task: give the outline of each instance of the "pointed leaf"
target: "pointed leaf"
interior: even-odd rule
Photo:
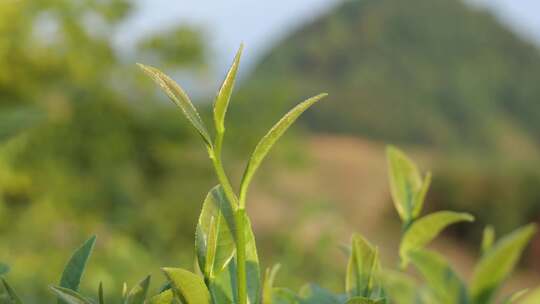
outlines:
[[[235,230],[233,210],[231,204],[227,199],[222,187],[218,185],[209,192],[204,202],[196,230],[196,250],[199,265],[205,277],[209,279],[213,278],[217,273],[224,269],[227,264],[233,257],[236,248],[234,238]]]
[[[56,294],[58,298],[68,304],[94,304],[88,299],[87,299],[75,291],[67,288],[59,287],[55,286],[51,286],[50,288],[52,292]]]
[[[536,227],[533,223],[517,230],[506,236],[496,243],[482,258],[475,268],[470,288],[474,303],[480,304],[489,302],[506,277],[512,272],[526,246],[536,231]]]
[[[184,304],[212,304],[209,292],[202,278],[186,270],[178,268],[163,268],[164,273],[172,284],[173,292],[181,299]]]
[[[240,191],[240,202],[244,205],[245,198],[249,185],[254,174],[271,148],[276,142],[295,121],[299,116],[311,106],[326,96],[328,94],[321,94],[306,100],[295,107],[286,114],[281,120],[277,122],[265,136],[260,140],[252,154],[246,168],[241,182]],[[245,207],[241,205],[240,208]]]
[[[103,286],[102,282],[100,282],[98,290],[98,302],[99,304],[103,304],[105,303],[104,298]]]
[[[432,177],[431,172],[428,172],[424,178],[424,179],[420,188],[415,194],[413,198],[413,206],[412,219],[415,219],[419,217],[423,209],[424,204],[427,193],[431,184],[431,181]]]
[[[262,304],[272,304],[273,302],[273,296],[274,292],[273,291],[274,287],[273,287],[276,275],[280,268],[280,264],[275,264],[271,269],[269,268],[266,269],[265,277],[263,285],[263,287]]]
[[[238,51],[221,87],[216,98],[214,105],[214,119],[216,130],[218,134],[223,134],[225,130],[224,123],[225,117],[228,107],[230,99],[232,93],[239,64],[243,49],[243,45],[241,45]]]
[[[170,289],[168,289],[154,296],[148,300],[148,304],[171,304],[174,296],[173,293],[174,292]]]
[[[475,219],[472,215],[465,213],[460,213],[448,211],[439,211],[423,217],[414,222],[405,233],[400,244],[400,254],[402,261],[402,267],[406,267],[408,264],[408,253],[412,250],[421,249],[435,238],[444,229],[448,226],[455,223],[465,221],[471,222]]]
[[[2,280],[2,281],[4,288],[10,299],[12,304],[22,304],[22,302],[21,300],[15,291],[7,282],[3,277]]]
[[[81,279],[87,264],[89,258],[93,250],[96,239],[95,235],[88,239],[85,243],[74,252],[64,269],[62,276],[60,280],[60,287],[62,287],[77,291],[79,287]],[[67,303],[60,299],[59,298],[58,304]]]
[[[460,303],[464,304],[468,303],[468,297],[466,288],[463,282],[451,267],[444,257],[436,253],[425,250],[418,250],[409,252],[409,255],[412,262],[425,279],[426,283],[436,297],[440,304],[451,304]]]
[[[124,300],[124,304],[144,304],[150,282],[150,276],[147,276],[146,278],[141,281],[128,293],[125,302]]]
[[[374,247],[366,240],[362,236],[354,234],[352,240],[351,253],[347,267],[346,286],[346,290],[350,297],[370,297],[371,293],[375,287],[376,268],[379,262],[378,259],[378,249]]]
[[[168,96],[183,112],[186,117],[196,129],[208,147],[212,147],[212,143],[211,138],[200,116],[189,97],[179,85],[171,78],[159,70],[153,67],[140,64],[137,65],[159,85]]]
[[[411,160],[401,151],[390,145],[387,149],[387,156],[391,194],[396,209],[400,217],[406,225],[419,216],[423,206],[424,199],[430,184],[431,176],[429,173],[423,181],[419,171],[415,163]]]

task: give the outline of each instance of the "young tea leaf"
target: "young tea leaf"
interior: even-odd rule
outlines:
[[[464,304],[468,303],[469,299],[465,285],[449,264],[443,257],[436,253],[424,250],[410,251],[409,256],[412,262],[426,280],[426,283],[437,299],[439,304],[451,304],[460,303]]]
[[[295,121],[300,115],[316,102],[327,96],[327,94],[321,94],[306,100],[295,107],[291,110],[279,121],[274,125],[271,129],[259,142],[251,155],[243,176],[240,187],[240,208],[243,208],[245,203],[245,198],[249,185],[254,174],[271,148],[276,142]]]
[[[124,304],[144,304],[150,282],[151,277],[147,276],[146,278],[141,281],[128,293],[124,302]]]
[[[7,282],[4,278],[2,278],[2,282],[10,301],[11,301],[12,304],[22,304],[22,302],[21,300],[15,291]]]
[[[168,96],[182,111],[186,117],[196,129],[204,141],[208,148],[212,148],[212,141],[204,123],[189,97],[179,85],[171,78],[156,68],[141,64],[137,65],[158,84]]]
[[[80,247],[74,252],[64,269],[59,285],[61,287],[67,288],[72,290],[77,291],[79,287],[81,279],[87,264],[89,258],[93,250],[94,245],[96,240],[96,236],[92,236]],[[58,303],[60,304],[67,303],[63,300],[59,298]]]
[[[400,244],[400,255],[402,262],[402,267],[406,267],[408,264],[408,253],[412,250],[416,250],[421,249],[430,242],[444,229],[448,226],[455,223],[465,221],[471,222],[475,219],[472,215],[465,213],[460,213],[448,211],[440,211],[428,215],[415,221],[405,233]]]
[[[198,263],[206,279],[211,279],[227,265],[234,255],[235,249],[235,242],[234,238],[235,230],[234,218],[232,206],[226,197],[222,187],[218,185],[209,192],[204,202],[197,226],[196,231],[196,240],[195,244],[197,253]]]
[[[170,289],[168,289],[152,297],[147,301],[148,303],[146,304],[171,304],[173,300],[174,294],[173,296],[173,291]]]
[[[163,270],[168,279],[172,284],[173,292],[181,299],[184,304],[212,304],[211,298],[208,290],[202,278],[186,270],[178,268],[163,268]]]
[[[350,297],[370,297],[371,293],[375,286],[376,274],[378,263],[378,249],[372,246],[369,242],[359,235],[354,235],[352,239],[351,253],[347,267],[346,286],[346,290]]]
[[[536,231],[536,227],[533,223],[517,230],[506,236],[496,243],[482,258],[475,268],[470,289],[475,304],[480,304],[489,303],[493,296],[504,280],[513,270],[521,254]]]
[[[55,286],[51,286],[50,288],[53,293],[60,299],[66,303],[69,304],[94,304],[90,300],[84,297],[75,291],[68,288],[59,287]]]
[[[101,304],[105,304],[103,288],[103,286],[102,282],[100,282],[98,290],[98,303]]]
[[[225,130],[224,122],[230,99],[233,89],[243,49],[243,45],[241,45],[228,72],[218,93],[214,105],[214,120],[217,134],[223,134]]]
[[[265,277],[263,285],[262,304],[273,304],[273,295],[274,283],[276,275],[279,270],[280,266],[278,263],[271,268],[272,269],[268,268],[266,270]]]
[[[432,177],[429,173],[423,180],[420,174],[419,170],[415,163],[411,160],[401,151],[390,145],[387,149],[387,156],[391,194],[396,209],[403,222],[407,225],[412,221],[419,216],[423,206],[424,200]]]

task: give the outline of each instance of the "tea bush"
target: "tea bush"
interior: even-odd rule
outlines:
[[[470,304],[513,303],[540,304],[540,289],[531,293],[521,290],[500,299],[498,292],[503,282],[511,273],[536,229],[532,224],[520,228],[496,241],[494,229],[485,228],[481,249],[482,253],[468,285],[463,281],[444,256],[425,247],[444,229],[453,223],[474,221],[473,215],[449,211],[440,211],[425,215],[422,214],[425,198],[431,182],[431,174],[422,175],[415,164],[402,152],[394,147],[387,147],[390,188],[395,208],[403,223],[402,236],[398,254],[401,262],[398,269],[381,267],[378,248],[359,234],[354,234],[348,247],[343,249],[349,256],[343,293],[335,294],[314,284],[305,285],[299,292],[274,285],[279,264],[261,273],[255,239],[246,209],[249,186],[258,168],[272,147],[303,112],[326,96],[321,94],[308,99],[296,106],[272,127],[256,146],[247,164],[237,193],[233,187],[222,163],[222,150],[226,128],[225,119],[242,52],[241,46],[216,97],[213,114],[215,131],[213,137],[186,93],[169,77],[151,66],[139,65],[164,91],[180,109],[201,137],[213,166],[219,184],[210,190],[204,201],[196,229],[195,240],[196,262],[193,270],[169,267],[163,268],[165,280],[158,294],[149,296],[150,276],[146,277],[130,290],[125,284],[121,295],[125,304],[151,304],[170,303],[197,304],[302,304],[309,303],[332,304],[375,304],[379,303],[414,304]],[[78,292],[83,273],[97,238],[93,235],[70,258],[58,284],[49,288],[57,296],[59,304],[79,304],[106,303],[101,282],[98,288],[96,300]],[[3,277],[4,290],[0,303],[20,304],[24,302]],[[409,266],[414,267],[423,279],[420,283],[406,271]],[[9,270],[8,265],[0,264],[0,274],[4,276]]]

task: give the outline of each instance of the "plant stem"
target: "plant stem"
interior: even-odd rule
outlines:
[[[245,209],[239,206],[238,198],[236,196],[233,190],[230,182],[223,167],[221,156],[221,151],[223,139],[223,134],[218,133],[216,139],[214,150],[209,150],[209,154],[214,166],[218,180],[222,186],[228,200],[233,204],[234,212],[234,217],[236,229],[235,233],[236,239],[237,277],[237,284],[238,304],[247,304],[247,286],[246,263],[246,251],[245,228]]]
[[[246,263],[246,251],[245,228],[245,209],[238,209],[235,213],[235,223],[237,228],[236,232],[237,244],[236,242],[237,250],[237,266],[238,298],[239,304],[247,304],[247,286]]]

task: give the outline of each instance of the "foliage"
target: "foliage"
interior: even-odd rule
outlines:
[[[91,281],[103,280],[105,286],[121,285],[120,277],[143,276],[145,268],[158,268],[150,256],[163,261],[182,259],[190,260],[192,252],[178,253],[190,242],[198,210],[190,207],[190,202],[201,200],[199,194],[213,184],[211,170],[205,170],[204,159],[193,152],[196,139],[170,110],[170,105],[160,101],[153,88],[132,64],[134,56],[156,64],[163,64],[173,72],[203,71],[207,63],[201,34],[198,28],[172,25],[161,32],[139,35],[140,45],[125,44],[125,25],[136,12],[134,0],[60,0],[14,1],[0,1],[0,260],[18,270],[10,274],[10,284],[21,285],[26,301],[42,302],[52,294],[40,287],[46,282],[58,279],[69,248],[77,247],[78,241],[95,232],[101,236],[87,278]],[[189,53],[172,53],[162,41],[178,41]],[[83,281],[82,290],[97,287]],[[173,216],[183,215],[177,220],[158,220]],[[115,301],[114,294],[104,294]]]
[[[203,120],[185,92],[170,78],[155,68],[139,65],[179,107],[203,140],[220,184],[211,189],[204,201],[196,232],[196,257],[194,271],[173,267],[161,268],[167,281],[156,295],[147,297],[151,277],[146,277],[128,291],[126,284],[122,293],[123,304],[161,303],[214,304],[236,303],[241,304],[301,304],[305,303],[382,304],[390,303],[407,304],[483,304],[496,303],[496,294],[505,279],[509,276],[536,229],[532,224],[521,228],[495,242],[494,230],[487,228],[482,245],[482,256],[476,266],[469,286],[458,276],[444,256],[425,248],[443,229],[454,223],[474,220],[470,214],[443,211],[421,215],[430,178],[421,178],[418,168],[404,153],[393,147],[387,149],[390,183],[396,209],[403,222],[403,235],[400,246],[401,267],[404,271],[410,262],[424,278],[421,287],[405,273],[381,267],[378,248],[358,234],[353,235],[348,253],[349,257],[346,274],[344,292],[336,294],[314,284],[308,284],[297,293],[288,289],[274,287],[278,266],[267,270],[263,280],[261,276],[256,242],[246,210],[246,197],[251,179],[261,162],[275,143],[303,112],[326,95],[317,95],[296,106],[271,128],[255,148],[248,162],[237,194],[234,190],[222,162],[222,147],[225,130],[225,118],[241,54],[241,47],[214,103],[215,137],[211,136]],[[96,239],[94,235],[74,252],[67,264],[58,286],[49,287],[61,304],[91,304],[97,301],[78,292],[79,284]],[[1,298],[4,303],[23,303],[13,288],[4,280],[4,293]],[[539,297],[536,292],[526,295],[521,291],[507,297],[504,303],[512,303],[522,297],[527,304]],[[104,304],[103,288],[101,283],[97,293],[98,303]]]

